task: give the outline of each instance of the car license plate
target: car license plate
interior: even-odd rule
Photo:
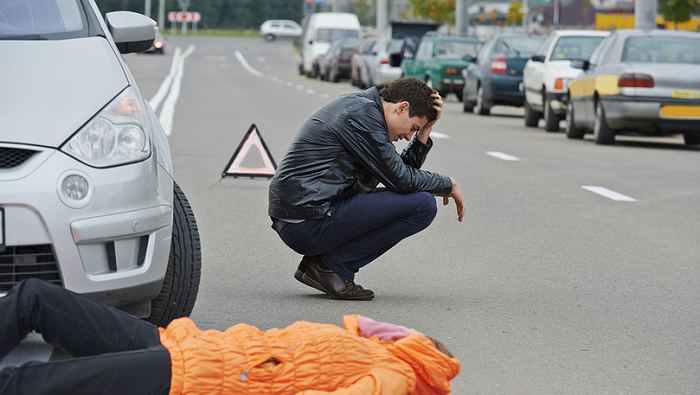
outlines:
[[[699,95],[697,91],[673,91],[672,93],[672,97],[674,98],[689,99],[698,99]]]
[[[700,106],[661,106],[661,117],[680,118],[685,118],[700,119]]]
[[[4,208],[0,207],[0,252],[4,251],[5,249],[5,231]]]

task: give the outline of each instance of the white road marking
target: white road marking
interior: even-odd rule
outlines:
[[[450,138],[450,136],[439,132],[433,131],[431,131],[430,136],[434,138],[446,139]]]
[[[190,45],[188,49],[178,57],[176,72],[173,78],[172,86],[168,95],[163,104],[163,107],[160,113],[159,120],[165,132],[166,136],[170,136],[172,129],[172,125],[175,105],[179,97],[180,92],[181,80],[184,73],[184,60],[194,51],[195,47],[194,45]]]
[[[156,93],[149,101],[149,103],[154,112],[156,112],[161,102],[165,97],[169,89],[173,79],[177,71],[178,60],[180,56],[181,52],[181,48],[177,47],[174,52],[173,60],[171,64],[170,73],[166,76],[161,85]]]
[[[314,94],[315,92],[315,90],[311,89],[306,89],[306,93],[309,94]]]
[[[265,77],[265,74],[260,72],[248,64],[248,63],[241,53],[240,51],[236,50],[234,53],[237,58],[243,67],[249,72],[254,75],[258,77],[263,78]]]
[[[603,187],[597,186],[582,186],[582,188],[612,200],[619,201],[636,201],[636,199],[627,196],[608,189]]]
[[[520,161],[520,158],[515,157],[504,153],[503,152],[491,151],[487,151],[486,154],[496,158],[501,159],[507,161]]]

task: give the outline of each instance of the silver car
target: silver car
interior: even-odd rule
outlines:
[[[4,76],[0,98],[0,297],[23,278],[39,278],[112,305],[157,324],[164,325],[174,318],[190,314],[197,295],[201,266],[200,240],[194,215],[184,194],[175,182],[167,138],[155,114],[142,97],[120,53],[147,51],[154,39],[154,21],[137,13],[122,11],[108,13],[104,19],[93,0],[1,0],[0,8],[0,75]]]
[[[683,134],[687,145],[700,145],[700,33],[660,30],[617,30],[602,41],[591,54],[589,60],[574,60],[570,64],[585,71],[569,84],[569,100],[566,113],[567,125],[566,133],[569,138],[580,139],[587,132],[593,132],[596,144],[613,144],[616,135],[629,133],[656,136]]]

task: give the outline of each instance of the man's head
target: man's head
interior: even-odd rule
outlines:
[[[437,111],[433,107],[435,99],[432,94],[437,92],[423,82],[413,77],[409,77],[395,80],[382,89],[379,93],[384,105],[384,114],[388,129],[390,141],[394,142],[403,139],[410,140],[413,135],[429,122],[434,121],[437,117]]]
[[[423,82],[414,77],[407,77],[395,80],[384,87],[379,93],[383,100],[390,103],[399,103],[405,101],[409,103],[409,117],[426,117],[428,122],[435,120],[437,117],[437,112],[433,107],[434,103],[434,99],[431,95],[436,91]]]

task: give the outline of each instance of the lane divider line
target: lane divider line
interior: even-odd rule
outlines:
[[[175,105],[179,97],[182,77],[184,73],[184,60],[195,50],[195,45],[191,45],[178,59],[177,71],[173,79],[172,87],[168,96],[165,100],[160,115],[159,120],[165,132],[166,136],[170,136],[172,131],[172,127]]]
[[[521,159],[517,157],[501,152],[493,151],[486,151],[486,154],[499,159],[506,161],[520,161]]]
[[[597,194],[615,201],[636,201],[636,199],[630,197],[616,192],[603,187],[597,186],[582,186],[582,188]]]
[[[240,51],[236,50],[234,53],[236,57],[244,68],[249,72],[254,75],[261,78],[265,78],[265,74],[257,70],[251,66],[250,65],[243,56]]]
[[[155,95],[149,101],[149,103],[154,112],[156,112],[161,102],[165,97],[170,87],[172,81],[177,71],[178,60],[180,56],[181,52],[181,48],[177,47],[174,52],[174,54],[169,74],[166,76]]]

